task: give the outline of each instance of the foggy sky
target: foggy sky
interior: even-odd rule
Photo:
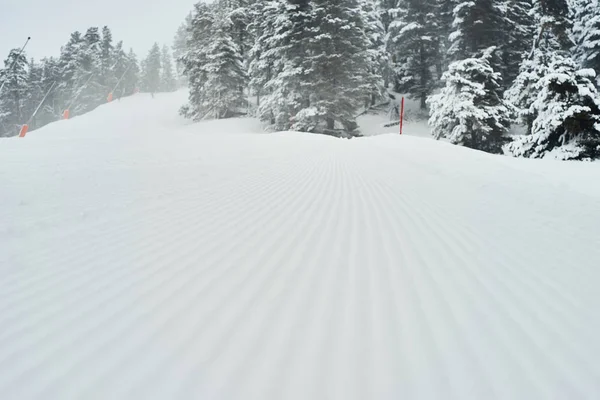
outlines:
[[[26,0],[0,0],[0,59],[4,60],[11,48],[22,47],[28,35],[33,37],[26,50],[28,57],[39,59],[45,56],[58,56],[62,45],[68,41],[71,32],[78,30],[83,34],[88,27],[108,25],[112,31],[114,41],[123,40],[127,52],[131,46],[139,57],[144,57],[154,42],[172,44],[174,33],[198,0]]]

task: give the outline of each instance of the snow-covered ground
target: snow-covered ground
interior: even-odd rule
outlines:
[[[394,134],[348,140],[292,132],[268,134],[252,119],[191,124],[177,116],[177,109],[185,100],[185,92],[149,96],[140,95],[110,104],[82,117],[53,124],[20,138],[0,140],[0,400],[45,399],[479,399],[599,399],[600,390],[600,165],[522,160],[485,154],[424,138]]]

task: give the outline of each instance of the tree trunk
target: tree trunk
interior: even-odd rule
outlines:
[[[332,130],[335,128],[335,120],[332,118],[328,117],[326,120],[327,125],[327,129]]]

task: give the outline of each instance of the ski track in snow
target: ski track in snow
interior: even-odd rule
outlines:
[[[0,399],[595,399],[600,398],[600,294],[600,191],[590,186],[600,178],[599,164],[537,163],[492,156],[420,138],[387,135],[347,141],[298,133],[265,134],[252,119],[191,124],[175,117],[183,93],[150,97],[141,95],[105,106],[88,115],[31,132],[25,139],[0,140]]]

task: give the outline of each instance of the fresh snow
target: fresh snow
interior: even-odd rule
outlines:
[[[268,133],[253,119],[189,123],[176,115],[187,93],[139,95],[106,105],[84,116],[46,126],[21,139],[0,139],[0,399],[261,399],[600,399],[600,226],[600,164],[525,160],[491,155],[424,138],[391,134],[348,140],[294,132]]]

